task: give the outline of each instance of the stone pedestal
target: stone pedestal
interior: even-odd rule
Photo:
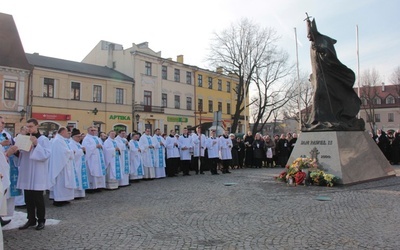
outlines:
[[[317,158],[319,163],[327,173],[333,174],[340,178],[339,184],[352,184],[389,177],[395,176],[395,171],[378,147],[367,132],[359,131],[324,131],[320,132],[301,132],[287,164],[291,164],[297,157],[312,157],[314,154]]]

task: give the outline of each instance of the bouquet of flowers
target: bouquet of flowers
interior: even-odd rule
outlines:
[[[338,178],[334,175],[325,173],[324,171],[320,169],[318,164],[315,159],[307,158],[301,158],[301,157],[294,160],[291,164],[286,166],[286,170],[278,175],[275,179],[289,183],[294,182],[295,185],[300,185],[306,182],[310,182],[311,184],[318,185],[326,185],[332,187],[336,183]],[[305,170],[308,170],[308,179],[305,171]]]

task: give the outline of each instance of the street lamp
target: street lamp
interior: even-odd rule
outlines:
[[[20,117],[20,122],[23,120],[27,112],[23,109],[19,111],[21,118]]]
[[[139,130],[139,125],[140,115],[138,114],[137,113],[135,117],[137,125],[136,129]]]

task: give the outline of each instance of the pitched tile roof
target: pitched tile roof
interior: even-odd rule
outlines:
[[[32,54],[26,53],[26,56],[30,64],[39,67],[56,70],[64,71],[74,73],[82,74],[91,76],[95,76],[107,78],[119,80],[134,82],[134,79],[120,72],[105,66],[100,66],[84,63],[55,58],[50,57],[42,56],[36,53]]]
[[[32,68],[29,64],[26,57],[25,58],[25,53],[20,39],[18,31],[12,16],[8,14],[0,13],[0,39],[1,43],[0,50],[0,66],[10,67],[14,68],[30,70]]]

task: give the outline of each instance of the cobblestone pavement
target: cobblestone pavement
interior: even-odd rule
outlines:
[[[282,183],[275,181],[273,177],[283,169],[241,169],[232,170],[232,174],[213,176],[209,174],[187,176],[135,183],[130,186],[113,191],[104,191],[100,193],[88,194],[86,198],[74,201],[63,207],[54,207],[48,200],[46,217],[61,220],[57,226],[47,226],[43,231],[37,231],[32,228],[22,231],[17,229],[3,232],[5,249],[400,249],[399,227],[400,223],[400,176],[352,186],[340,187],[289,187]],[[316,196],[328,196],[331,201],[317,201]]]

